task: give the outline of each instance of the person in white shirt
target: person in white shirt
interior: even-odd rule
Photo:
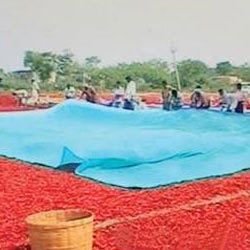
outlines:
[[[136,84],[132,79],[130,76],[128,76],[124,79],[126,79],[128,83],[126,88],[125,95],[126,99],[130,100],[131,101],[135,99],[136,99]]]
[[[237,104],[235,110],[236,113],[244,113],[244,104],[247,98],[247,94],[243,91],[242,90],[242,84],[240,83],[239,82],[236,86],[236,91],[234,96],[236,101],[237,101]]]
[[[26,105],[29,97],[29,95],[28,91],[24,89],[19,89],[21,90],[16,90],[12,92],[13,95],[17,97],[19,103],[19,107],[20,106]]]
[[[32,78],[31,81],[32,88],[30,102],[34,104],[38,104],[39,102],[39,98],[40,88],[38,84],[34,78]]]
[[[74,87],[72,85],[68,84],[67,83],[66,89],[65,87],[64,94],[66,99],[72,99],[76,97],[76,91]]]
[[[235,104],[235,99],[233,94],[229,94],[224,91],[223,89],[219,89],[218,91],[220,98],[220,102],[221,110],[223,111],[232,112]]]

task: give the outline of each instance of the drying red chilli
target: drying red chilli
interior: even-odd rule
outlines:
[[[249,228],[248,224],[250,220],[249,210],[250,204],[249,198],[250,190],[250,173],[246,172],[229,177],[207,180],[160,189],[140,191],[127,191],[95,183],[68,173],[58,172],[19,162],[0,158],[0,250],[30,250],[27,233],[27,228],[24,221],[28,215],[39,212],[54,209],[81,208],[91,211],[95,214],[95,224],[111,219],[119,219],[113,225],[96,230],[94,236],[94,250],[100,249],[115,250],[152,250],[171,249],[175,250],[210,249],[224,249],[231,250],[249,249]]]

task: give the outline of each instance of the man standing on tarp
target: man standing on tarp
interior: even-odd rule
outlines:
[[[132,79],[130,76],[128,76],[125,78],[128,83],[126,89],[125,93],[125,97],[129,100],[135,100],[136,98],[136,84]]]
[[[123,108],[125,109],[134,110],[136,107],[136,102],[137,98],[136,93],[136,84],[132,79],[130,76],[128,76],[125,78],[128,83],[126,88],[125,95],[124,104]]]
[[[31,80],[31,86],[32,88],[30,101],[32,104],[36,105],[40,102],[39,101],[40,88],[37,81],[33,78]]]

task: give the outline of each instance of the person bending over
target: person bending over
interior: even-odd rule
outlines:
[[[114,91],[114,98],[111,104],[111,106],[119,108],[122,108],[124,104],[124,100],[123,102],[124,96],[124,88],[122,86],[120,81],[117,81],[116,84],[116,89]]]
[[[199,92],[196,92],[192,99],[191,107],[193,108],[200,109],[206,109],[210,108],[210,99],[206,97],[203,93]]]
[[[210,106],[211,101],[210,100],[202,91],[202,89],[200,85],[197,85],[194,91],[191,96],[191,103],[190,107],[198,109],[208,109]]]
[[[16,90],[12,92],[13,96],[15,96],[18,100],[18,106],[23,106],[27,105],[28,100],[29,96],[29,95],[28,91],[24,89],[19,89],[21,90]]]
[[[85,85],[84,85],[82,93],[80,97],[80,99],[84,99],[88,102],[95,103],[97,103],[97,94],[94,87],[93,86]]]
[[[231,94],[226,93],[223,89],[219,89],[218,91],[220,98],[220,103],[221,109],[222,111],[231,112],[233,111],[233,104],[235,103],[235,99],[233,95]]]
[[[198,98],[197,95],[199,95],[200,92],[202,95],[202,89],[200,85],[197,85],[194,90],[193,93],[192,93],[190,98],[191,102],[190,106],[195,108],[196,107],[196,103]]]
[[[172,89],[171,94],[170,109],[171,110],[176,110],[181,109],[182,106],[181,99],[177,90],[176,89]]]
[[[68,84],[67,85],[64,91],[65,99],[72,99],[76,97],[76,91],[75,89],[72,85]]]

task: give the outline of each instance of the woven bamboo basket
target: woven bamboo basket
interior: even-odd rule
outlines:
[[[26,222],[28,226],[30,241],[32,250],[91,250],[93,242],[93,216],[90,212],[85,212],[79,209],[75,209],[73,210],[58,210],[40,213],[32,215],[26,218]]]

